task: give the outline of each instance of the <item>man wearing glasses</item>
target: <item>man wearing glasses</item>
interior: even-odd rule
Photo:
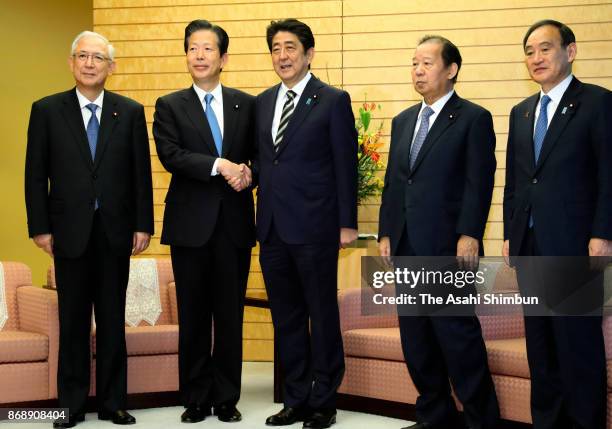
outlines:
[[[38,246],[54,258],[58,297],[60,330],[58,368],[58,398],[60,407],[69,409],[68,419],[55,421],[54,428],[72,427],[84,420],[90,377],[89,343],[92,305],[95,311],[97,335],[96,374],[96,393],[98,404],[98,418],[122,425],[135,423],[135,418],[126,412],[127,362],[124,325],[125,321],[125,295],[128,281],[130,255],[139,254],[148,247],[153,228],[152,186],[148,140],[143,106],[132,100],[104,90],[105,81],[115,68],[113,47],[102,35],[85,30],[73,41],[69,65],[76,82],[76,88],[41,99],[33,104],[29,124],[25,172],[25,193],[29,235]]]

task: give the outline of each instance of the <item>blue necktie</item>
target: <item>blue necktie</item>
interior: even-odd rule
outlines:
[[[548,125],[547,110],[547,106],[551,99],[548,95],[543,95],[540,101],[540,112],[536,123],[534,135],[534,149],[535,163],[537,164],[541,151],[543,144],[544,139],[546,134]],[[533,214],[530,214],[529,223],[529,227],[532,228],[534,224]]]
[[[96,111],[98,106],[92,103],[85,106],[86,108],[90,110],[92,114],[90,119],[87,125],[87,134],[89,146],[91,154],[93,161],[95,158],[96,150],[99,128],[99,122],[96,115]]]
[[[215,114],[211,106],[211,102],[214,96],[210,93],[205,95],[205,108],[206,106],[205,114],[209,124],[215,144],[217,151],[219,156],[222,156],[222,136],[220,128]]]
[[[434,112],[433,108],[426,106],[423,110],[421,114],[421,119],[420,126],[411,148],[410,155],[410,165],[411,169],[412,169],[417,158],[420,150],[425,140],[429,130],[429,118]]]
[[[537,164],[543,144],[544,139],[547,131],[548,123],[547,110],[547,106],[551,99],[549,96],[545,95],[540,99],[540,111],[537,122],[535,127],[534,136],[534,150],[535,160],[536,164]]]

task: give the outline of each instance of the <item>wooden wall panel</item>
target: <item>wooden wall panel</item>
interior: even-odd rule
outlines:
[[[116,48],[117,72],[108,82],[109,89],[115,90],[144,104],[150,134],[155,101],[164,94],[190,85],[191,80],[186,70],[182,39],[185,25],[194,18],[206,18],[223,26],[230,35],[230,60],[221,78],[224,84],[237,87],[255,95],[278,81],[272,68],[265,38],[265,28],[271,20],[290,16],[302,19],[310,25],[316,37],[316,53],[312,71],[322,79],[347,90],[351,95],[355,112],[364,100],[380,103],[382,110],[376,112],[373,126],[383,123],[382,159],[387,162],[392,117],[419,101],[421,97],[412,89],[410,71],[413,52],[419,38],[426,34],[440,34],[452,40],[462,51],[463,65],[456,88],[458,93],[492,111],[497,136],[495,186],[485,237],[485,254],[499,255],[503,238],[502,207],[508,115],[513,106],[539,89],[530,79],[523,63],[522,40],[527,27],[538,19],[551,18],[561,20],[571,26],[578,40],[578,56],[573,72],[582,80],[612,88],[612,0],[468,0],[461,2],[454,0],[387,0],[104,0],[94,0],[94,28],[108,37]],[[249,308],[245,311],[244,354],[246,360],[270,360],[272,356],[272,334],[269,311]],[[151,255],[168,255],[168,248],[159,243],[165,196],[170,177],[157,158],[151,135],[156,234],[147,253]],[[376,234],[380,198],[374,198],[359,207],[360,232]],[[265,287],[258,261],[259,247],[254,247],[248,288],[256,293],[264,293]],[[355,286],[351,268],[358,260],[344,252],[340,260],[342,287]]]

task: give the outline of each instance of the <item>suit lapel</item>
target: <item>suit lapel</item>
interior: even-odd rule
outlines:
[[[93,163],[83,119],[75,89],[67,92],[63,102],[63,106],[62,113],[74,137],[74,142],[76,143],[85,163],[90,169],[93,168]]]
[[[529,147],[517,150],[517,153],[523,153],[528,154],[528,159],[529,165],[532,170],[535,169],[534,142],[533,141],[534,127],[535,111],[539,98],[539,94],[535,94],[527,100],[521,111],[518,112],[519,116],[517,119],[517,134],[516,138],[517,144],[524,144]]]
[[[190,119],[208,148],[211,154],[222,155],[217,153],[216,148],[210,127],[206,118],[202,103],[198,98],[194,88],[190,88],[185,91],[183,99],[185,104],[184,106],[186,114]]]
[[[257,112],[261,114],[262,127],[264,131],[264,135],[266,136],[266,142],[262,144],[264,144],[270,148],[274,146],[271,133],[275,110],[276,103],[276,99],[281,86],[282,85],[278,84],[270,90],[265,93],[263,97],[262,103],[263,107],[263,112]]]
[[[287,145],[290,144],[292,136],[293,136],[301,124],[311,111],[319,102],[318,90],[323,86],[320,80],[313,76],[311,76],[300,98],[297,106],[289,121],[279,148],[278,153],[282,152]]]
[[[99,165],[106,149],[109,143],[109,139],[115,127],[120,120],[120,113],[118,107],[118,98],[112,93],[105,90],[104,94],[103,105],[101,113],[100,127],[98,137],[94,165],[95,170]]]
[[[240,104],[235,96],[231,95],[227,89],[222,85],[224,130],[223,134],[222,157],[226,157],[229,152],[231,144],[233,143],[233,138],[240,113]]]
[[[575,113],[579,105],[578,96],[581,91],[582,87],[581,83],[575,78],[573,78],[568,88],[564,94],[556,110],[548,128],[545,136],[540,154],[536,167],[536,171],[541,167],[550,153],[554,145]]]
[[[436,143],[445,130],[454,123],[459,115],[459,110],[461,106],[461,100],[455,92],[443,107],[429,131],[415,161],[411,174],[416,171],[424,158],[431,149]]]

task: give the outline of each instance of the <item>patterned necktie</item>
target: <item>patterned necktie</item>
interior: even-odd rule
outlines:
[[[548,125],[547,108],[548,104],[551,100],[550,96],[544,95],[540,101],[540,111],[535,128],[534,135],[534,150],[535,160],[536,164],[537,164],[543,144],[544,139],[546,134]]]
[[[435,112],[431,107],[427,106],[423,110],[421,114],[421,119],[420,126],[411,148],[410,155],[410,165],[411,169],[412,169],[417,158],[420,150],[425,140],[429,130],[429,117]]]
[[[211,106],[211,102],[214,96],[210,93],[205,95],[205,113],[215,144],[216,149],[219,156],[222,156],[222,136],[220,128],[214,111]]]
[[[286,92],[287,99],[283,106],[283,108],[274,144],[275,151],[278,151],[279,145],[281,142],[291,116],[294,110],[294,99],[296,95],[295,91],[290,90]]]
[[[91,103],[85,106],[87,109],[91,111],[91,117],[87,125],[87,129],[86,129],[90,151],[93,161],[95,158],[96,150],[99,128],[99,122],[96,115],[96,111],[98,106],[95,104]]]

